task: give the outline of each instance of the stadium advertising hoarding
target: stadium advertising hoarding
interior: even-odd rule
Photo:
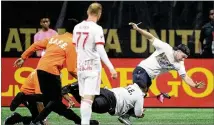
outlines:
[[[148,57],[155,50],[151,43],[147,41],[145,37],[142,36],[134,30],[130,28],[127,28],[123,29],[104,29],[104,33],[106,42],[105,49],[110,57],[115,57],[119,58],[124,57],[135,58]],[[3,41],[5,41],[2,45],[2,56],[5,57],[17,57],[30,46],[33,42],[33,37],[37,31],[41,30],[40,29],[34,28],[9,28],[6,37],[3,38]],[[147,29],[147,31],[151,32],[155,37],[159,38],[163,41],[165,41],[171,45],[173,47],[181,43],[188,45],[188,46],[191,50],[191,56],[196,57],[200,57],[199,54],[199,49],[198,44],[199,40],[200,30],[186,29],[176,29],[178,30],[170,29],[169,30],[165,29],[158,30],[152,29]],[[56,29],[59,34],[61,34],[67,31],[63,28]]]
[[[209,8],[214,6],[212,1],[201,2],[195,1],[184,2],[172,1],[158,1],[154,2],[142,1],[100,1],[103,7],[102,16],[98,23],[103,27],[106,41],[105,49],[108,53],[108,56],[112,58],[147,58],[154,50],[151,44],[143,37],[128,25],[129,22],[143,22],[139,27],[147,30],[155,36],[168,43],[172,46],[175,46],[181,43],[187,44],[191,51],[191,55],[190,58],[203,58],[199,53],[199,49],[198,45],[199,41],[200,31],[203,25],[209,21]],[[60,1],[34,1],[28,2],[2,1],[2,31],[4,31],[1,35],[2,57],[19,57],[23,51],[33,43],[33,38],[36,32],[38,32],[40,27],[40,19],[45,16],[50,18],[50,27],[57,31],[60,34],[65,32],[63,23],[67,20],[71,20],[74,19],[80,22],[88,17],[86,13],[88,6],[91,2],[87,1],[82,2],[78,1],[70,1],[66,2]],[[67,8],[63,8],[65,4]],[[79,10],[77,12],[72,10]]]
[[[202,81],[206,83],[206,87],[202,89],[198,89],[189,87],[188,85],[183,82],[176,71],[172,71],[161,75],[152,81],[153,82],[151,86],[149,91],[148,96],[145,100],[145,107],[214,107],[213,97],[214,97],[214,65],[213,66],[214,59],[187,59],[185,62],[187,74],[192,77],[196,81]],[[14,61],[18,58],[2,58],[2,97],[1,95],[2,102],[2,106],[9,106],[11,100],[20,90],[20,88],[27,76],[36,66],[38,62],[39,58],[31,58],[26,61],[23,67],[18,69],[13,66]],[[113,88],[116,87],[124,87],[132,83],[132,72],[135,67],[142,59],[128,59],[116,58],[111,60],[115,67],[118,73],[118,79],[114,80],[110,78],[110,73],[106,67],[103,68],[102,75],[102,83],[101,87]],[[62,71],[62,86],[66,85],[75,81],[75,79],[71,78],[68,74],[67,70],[64,68]],[[169,99],[165,99],[163,104],[158,101],[153,97],[161,92],[167,92],[173,98]],[[79,107],[79,104],[75,105]]]

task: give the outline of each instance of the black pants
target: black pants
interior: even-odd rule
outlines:
[[[22,116],[22,121],[24,125],[29,125],[32,120],[36,118],[39,114],[37,107],[37,106],[36,102],[38,101],[42,102],[43,100],[43,98],[41,94],[27,95],[26,95],[22,92],[20,92],[16,95],[15,100],[12,100],[15,102],[11,102],[11,103],[10,107],[14,107],[14,105],[15,105],[20,102],[20,103],[25,105],[25,107],[27,107],[31,114],[31,116]]]
[[[110,90],[101,88],[100,91],[100,95],[96,95],[93,102],[92,107],[92,112],[99,113],[108,113],[113,115],[115,111],[116,103],[116,99],[114,95]],[[62,88],[62,93],[65,94],[69,93],[73,95],[73,96],[79,104],[81,100],[81,98],[79,94],[79,90],[78,83],[76,82],[71,84],[70,84]]]
[[[37,107],[37,102],[36,104],[37,101],[42,102],[43,100],[43,96],[40,94],[36,94],[34,95],[25,95],[25,98],[23,99],[25,99],[23,104],[27,107],[32,115],[32,119],[35,119],[39,114]]]
[[[27,104],[26,102],[22,103],[27,107],[30,112],[32,116],[23,116],[22,119],[24,125],[26,125],[30,124],[31,121],[36,118],[39,114],[37,107],[37,105],[35,101],[27,101]]]
[[[112,115],[116,114],[115,113],[116,101],[115,95],[114,97],[113,91],[112,93],[110,90],[105,89],[101,89],[100,91],[100,95],[96,95],[93,102],[92,106],[92,110],[93,112],[101,114],[102,113],[108,113]]]
[[[29,125],[31,121],[35,119],[39,114],[37,107],[37,103],[35,102],[43,102],[43,95],[40,94],[26,95],[24,93],[21,101],[23,105],[24,104],[29,110],[31,114],[31,116],[22,116],[22,121],[25,125]],[[59,108],[54,108],[53,110],[54,112],[59,114],[59,115],[63,116],[68,119],[71,120],[73,120],[77,122],[78,123],[80,123],[80,117],[73,113],[73,112],[71,109],[67,109],[67,108],[63,103],[59,103]]]
[[[44,97],[44,100],[47,101],[60,101],[62,100],[61,91],[61,83],[60,76],[58,75],[51,74],[45,71],[39,70],[37,70],[38,79],[41,91]]]
[[[148,90],[152,83],[151,79],[145,70],[146,69],[144,69],[141,67],[137,66],[134,70],[132,76],[133,74],[133,83],[139,84],[138,85],[139,87],[143,89],[145,93],[149,91]]]
[[[29,103],[28,106],[25,105],[29,110],[32,115],[33,116],[22,116],[22,121],[24,125],[29,125],[32,120],[36,118],[37,115],[39,115],[39,113],[35,104],[36,103]]]
[[[37,73],[40,86],[41,92],[43,93],[44,99],[44,103],[48,105],[45,106],[45,108],[36,118],[36,119],[32,121],[35,123],[43,120],[53,111],[54,111],[60,115],[61,115],[70,120],[72,120],[77,124],[81,123],[81,121],[80,117],[75,114],[71,109],[67,109],[67,108],[62,102],[61,87],[61,83],[60,76],[58,75],[51,74],[45,71],[39,70],[37,70]]]

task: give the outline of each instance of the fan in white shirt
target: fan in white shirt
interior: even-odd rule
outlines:
[[[151,84],[151,79],[155,78],[159,75],[165,72],[167,72],[171,70],[176,70],[185,82],[192,87],[199,88],[200,88],[204,87],[204,83],[200,82],[198,83],[193,82],[193,81],[186,73],[185,67],[184,64],[184,60],[190,55],[190,51],[189,49],[186,45],[182,44],[181,44],[176,47],[172,48],[169,44],[158,39],[148,32],[139,28],[135,23],[130,23],[135,30],[136,30],[148,39],[156,49],[154,53],[144,60],[140,62],[133,72],[133,83],[141,84],[140,85],[141,87],[146,90],[145,93],[148,89]]]

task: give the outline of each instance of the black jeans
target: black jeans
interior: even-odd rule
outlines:
[[[107,113],[107,112],[111,115],[115,113],[116,103],[116,98],[113,92],[107,89],[101,88],[100,91],[100,95],[96,95],[92,106],[92,111],[98,113]]]
[[[116,105],[116,96],[115,98],[114,93],[107,89],[105,89],[101,88],[100,91],[100,95],[96,95],[93,102],[92,107],[92,111],[96,113],[105,113],[109,112],[109,114],[114,114],[115,109]],[[62,93],[65,94],[69,93],[73,95],[73,96],[79,104],[81,100],[81,98],[79,94],[79,90],[78,83],[76,82],[74,83],[73,83],[69,85],[63,87],[62,89]]]
[[[151,79],[145,70],[146,69],[144,69],[141,67],[137,66],[134,70],[132,76],[133,74],[133,83],[136,83],[139,87],[143,89],[145,93],[149,91],[148,90],[152,83]]]

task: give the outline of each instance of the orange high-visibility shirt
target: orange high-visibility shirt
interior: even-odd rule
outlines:
[[[31,72],[27,78],[22,86],[21,85],[20,91],[26,94],[26,95],[35,94],[41,94],[41,92],[39,84],[37,75],[37,71],[35,70],[32,72]]]
[[[41,50],[46,49],[46,53],[45,54],[39,61],[38,66],[37,64],[37,69],[42,70],[55,75],[59,75],[60,73],[60,71],[63,67],[63,63],[65,62],[67,70],[70,72],[74,73],[76,76],[77,56],[75,48],[75,47],[72,43],[72,34],[68,33],[65,33],[65,34],[54,36],[48,39],[41,40],[34,43],[21,55],[21,58],[26,59],[34,52],[38,50]]]

